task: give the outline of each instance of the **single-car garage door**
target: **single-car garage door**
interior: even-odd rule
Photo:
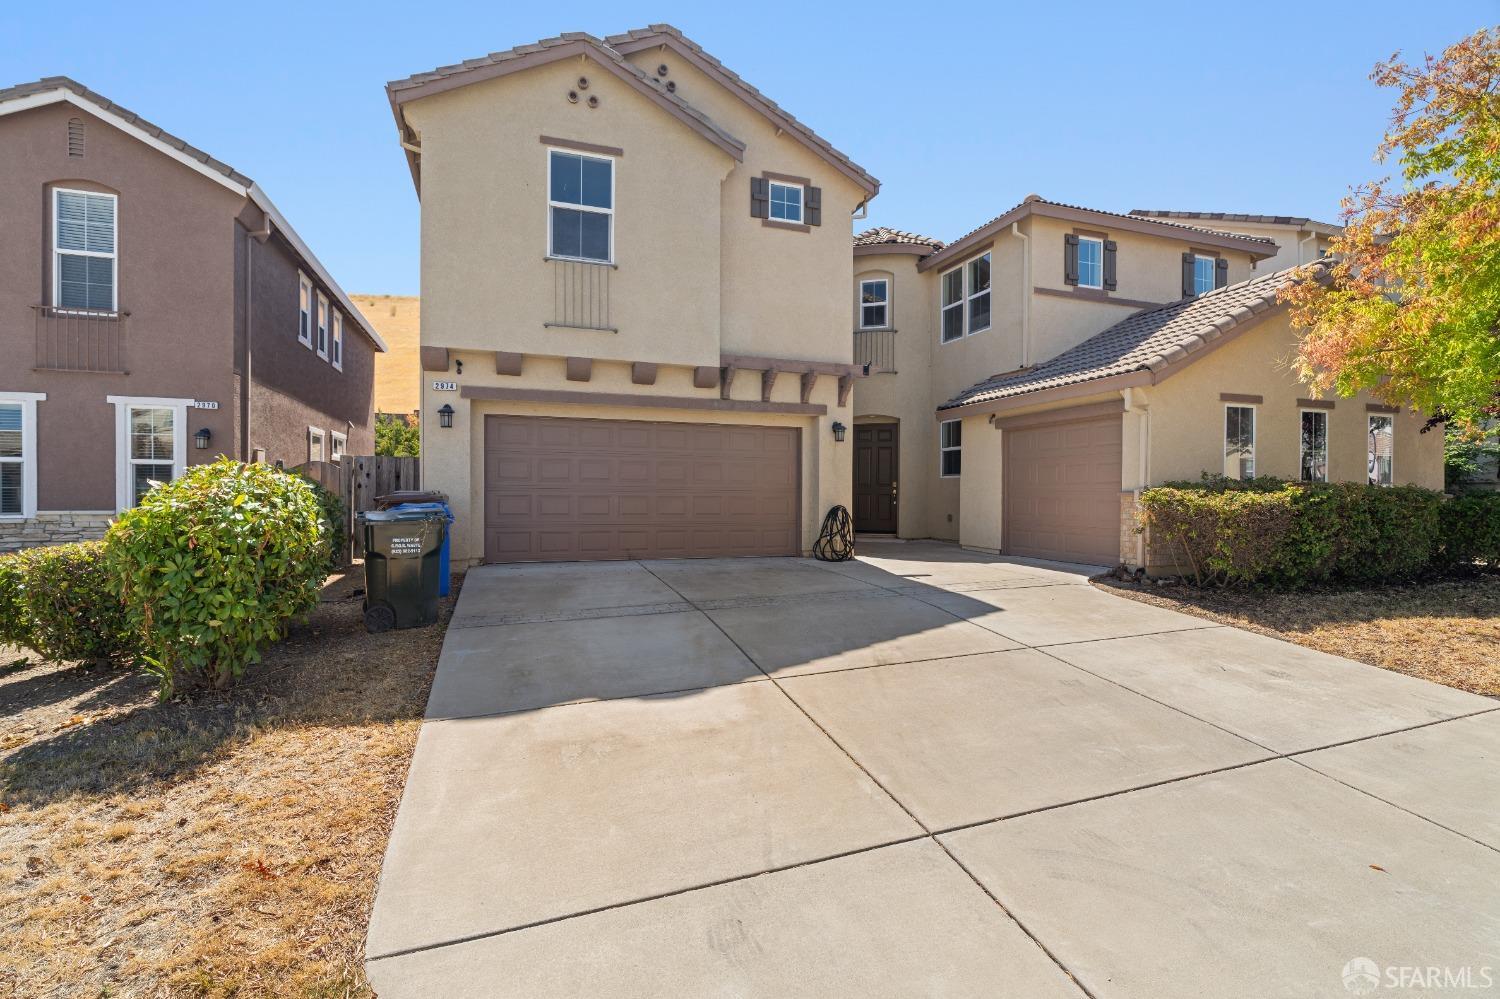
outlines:
[[[486,562],[799,554],[799,431],[794,428],[491,415],[485,418],[484,505]]]
[[[1005,429],[1003,480],[1003,550],[1006,554],[1113,566],[1119,562],[1119,530],[1121,478],[1121,417],[1111,416]]]

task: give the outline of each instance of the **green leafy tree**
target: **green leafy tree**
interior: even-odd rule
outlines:
[[[381,456],[416,457],[420,455],[420,424],[414,417],[409,420],[402,417],[388,414],[382,414],[377,417],[375,432],[375,454]]]
[[[1310,384],[1348,396],[1364,388],[1391,403],[1408,404],[1473,434],[1486,416],[1500,411],[1500,194],[1500,29],[1486,28],[1413,66],[1401,61],[1397,52],[1370,75],[1377,85],[1398,89],[1398,97],[1376,160],[1396,157],[1402,181],[1397,185],[1387,178],[1356,188],[1344,202],[1345,232],[1332,242],[1336,259],[1325,281],[1301,281],[1285,292],[1295,322],[1306,329],[1296,367]]]

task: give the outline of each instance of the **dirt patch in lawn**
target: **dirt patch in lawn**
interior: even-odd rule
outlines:
[[[1411,585],[1285,593],[1272,593],[1124,583],[1109,577],[1095,578],[1094,585],[1129,598],[1260,633],[1479,694],[1500,697],[1500,576],[1491,575]]]
[[[364,933],[381,862],[453,601],[446,599],[439,626],[369,636],[362,626],[359,567],[347,576],[333,577],[315,611],[249,671],[242,687],[185,703],[156,704],[151,678],[131,671],[25,664],[17,654],[0,655],[0,995],[36,997],[277,996],[337,997],[371,995],[362,970]]]

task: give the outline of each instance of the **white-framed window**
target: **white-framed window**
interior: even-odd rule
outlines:
[[[36,513],[36,403],[47,399],[44,393],[0,393],[0,520],[32,518]]]
[[[940,422],[940,477],[958,477],[961,473],[961,447],[962,425],[961,420],[949,420]]]
[[[1103,271],[1104,241],[1098,238],[1079,236],[1077,249],[1078,253],[1078,286],[1097,289],[1103,289]]]
[[[1230,404],[1225,406],[1224,459],[1224,476],[1233,479],[1249,479],[1255,477],[1255,406]]]
[[[334,368],[341,371],[343,364],[344,316],[336,309],[333,314],[333,323],[331,345],[331,362]]]
[[[548,149],[548,255],[553,257],[607,263],[613,262],[614,160],[609,157]]]
[[[53,192],[53,305],[59,308],[114,312],[118,310],[117,277],[117,197],[111,194],[55,188]]]
[[[312,327],[312,315],[313,285],[307,276],[299,271],[299,295],[298,338],[299,342],[309,347],[313,346]]]
[[[1193,260],[1193,295],[1201,295],[1214,289],[1216,281],[1217,258],[1195,254]]]
[[[183,474],[186,465],[187,413],[192,399],[108,396],[107,401],[116,406],[117,446],[117,509],[123,511],[136,505],[146,493],[158,483],[169,481]]]
[[[799,184],[774,180],[769,180],[769,219],[792,223],[803,223],[804,188]]]
[[[309,426],[307,431],[308,437],[308,461],[325,461],[325,435],[322,429]]]
[[[347,435],[337,431],[330,431],[329,438],[329,461],[340,462],[347,451]]]
[[[1389,415],[1369,415],[1368,420],[1368,482],[1372,485],[1388,486],[1393,484],[1394,432],[1394,418]]]
[[[1328,482],[1328,413],[1324,410],[1300,410],[1300,480],[1306,482]]]
[[[942,274],[940,280],[940,342],[949,343],[989,328],[991,320],[991,253],[984,253]]]
[[[316,352],[319,357],[326,360],[329,356],[330,319],[330,308],[328,298],[320,291],[317,296],[316,341]]]
[[[889,326],[889,286],[888,279],[882,278],[860,280],[860,329],[879,329]]]

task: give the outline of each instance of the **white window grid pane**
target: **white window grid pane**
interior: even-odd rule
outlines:
[[[1320,411],[1304,411],[1301,416],[1300,448],[1301,452],[1300,474],[1302,481],[1323,482],[1328,481],[1327,448],[1327,413]]]
[[[1194,261],[1194,294],[1202,294],[1213,289],[1215,285],[1215,274],[1217,263],[1215,258],[1195,256]]]
[[[613,159],[584,156],[552,150],[549,155],[548,202],[548,237],[547,252],[549,256],[609,264],[612,260],[613,234]],[[569,198],[567,189],[559,190],[555,183],[559,171],[577,170],[577,195]]]
[[[1228,478],[1245,479],[1254,477],[1254,451],[1255,447],[1254,430],[1255,411],[1253,407],[1229,406],[1225,410],[1225,450],[1224,473]]]
[[[770,217],[777,220],[802,222],[802,187],[794,185],[781,184],[773,181],[770,185]]]
[[[20,459],[0,458],[0,515],[9,516],[17,516],[23,513],[24,462]]]
[[[23,414],[21,405],[17,403],[0,403],[0,459],[21,459],[23,455]]]
[[[1103,245],[1101,240],[1081,237],[1078,244],[1078,267],[1079,285],[1087,287],[1102,288],[1102,263]]]

